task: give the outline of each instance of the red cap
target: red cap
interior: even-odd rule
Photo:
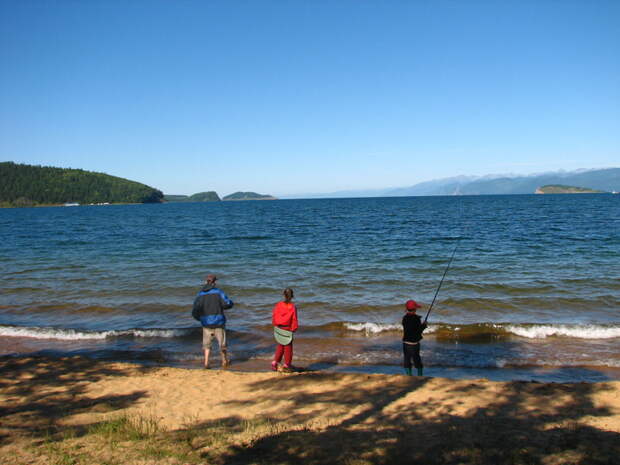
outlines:
[[[416,301],[412,300],[408,300],[406,303],[406,309],[409,310],[414,310],[422,307],[419,305]]]

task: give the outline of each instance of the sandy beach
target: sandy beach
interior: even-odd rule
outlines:
[[[562,384],[525,382],[501,382],[387,375],[311,372],[287,374],[270,372],[250,373],[219,370],[196,370],[103,362],[78,357],[62,358],[0,358],[1,440],[0,455],[2,464],[66,464],[309,463],[521,463],[554,464],[616,463],[620,454],[620,382]]]

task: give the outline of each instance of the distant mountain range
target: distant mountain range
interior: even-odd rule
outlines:
[[[407,187],[369,190],[353,190],[319,194],[307,194],[302,197],[324,198],[406,196],[464,195],[534,194],[539,187],[547,185],[567,185],[608,192],[620,191],[620,167],[603,169],[583,170],[567,172],[554,172],[522,176],[510,175],[491,175],[482,177],[472,176],[460,176],[424,182]]]
[[[0,161],[0,207],[70,204],[184,202],[195,202],[249,200],[275,200],[274,196],[248,192],[236,192],[222,198],[214,191],[201,192],[190,196],[182,195],[163,195],[161,191],[143,184],[105,174],[72,169],[26,165]],[[620,192],[620,168],[609,168],[563,172],[554,172],[521,176],[512,175],[460,176],[424,182],[407,187],[369,190],[354,190],[290,196],[284,198],[326,198],[412,196],[525,194],[544,193],[608,192]]]

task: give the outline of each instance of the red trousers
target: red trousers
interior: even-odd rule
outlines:
[[[277,344],[274,359],[275,362],[278,363],[281,361],[283,354],[284,356],[284,363],[286,366],[290,366],[292,362],[293,352],[293,343],[291,342],[290,344],[286,345]]]

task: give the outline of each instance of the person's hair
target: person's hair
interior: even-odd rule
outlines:
[[[294,294],[293,289],[292,289],[288,287],[283,291],[284,299],[285,297],[285,302],[288,303],[291,301],[294,296]]]

